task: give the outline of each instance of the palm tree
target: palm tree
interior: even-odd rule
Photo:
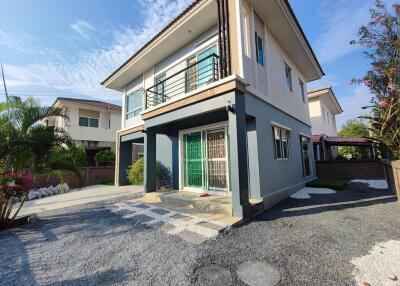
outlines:
[[[60,128],[43,124],[44,120],[50,117],[59,117],[69,121],[69,119],[65,111],[57,107],[44,107],[40,106],[39,102],[30,97],[26,100],[22,100],[18,97],[10,97],[8,102],[0,103],[0,164],[7,170],[20,171],[26,168],[31,168],[34,172],[34,180],[38,174],[54,172],[63,173],[60,171],[69,170],[75,173],[79,178],[81,183],[83,182],[79,164],[77,164],[72,156],[52,156],[52,151],[56,148],[66,149],[73,147],[72,140],[64,130]],[[27,197],[27,193],[21,203],[19,208],[12,219],[14,219],[22,206]]]

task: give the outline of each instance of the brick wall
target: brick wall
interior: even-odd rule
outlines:
[[[105,181],[114,180],[114,176],[115,168],[114,166],[101,166],[97,167],[90,167],[82,168],[82,174],[85,179],[84,186],[88,186],[97,184],[101,183]],[[60,179],[56,176],[50,175],[38,175],[35,180],[34,188],[46,187],[51,185],[55,186],[60,183]],[[71,188],[77,188],[79,185],[79,180],[77,176],[73,172],[69,171],[64,171],[64,177],[65,181],[69,186]],[[26,171],[26,173],[31,173],[30,171]]]
[[[385,179],[383,164],[380,160],[351,160],[347,161],[343,160],[334,160],[332,161],[317,161],[316,164],[317,172],[317,176],[322,179],[343,179],[347,180],[354,179]]]

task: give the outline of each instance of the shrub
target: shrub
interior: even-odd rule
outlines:
[[[347,186],[347,181],[345,180],[336,180],[320,179],[316,179],[306,184],[307,187],[322,188],[328,188],[336,190],[344,190]]]
[[[128,167],[127,172],[127,177],[129,182],[134,185],[138,185],[143,184],[144,180],[144,158],[140,158],[132,165]]]
[[[96,166],[111,166],[115,165],[115,153],[111,150],[103,150],[96,153],[95,158]]]
[[[129,182],[134,185],[138,185],[143,184],[144,180],[144,158],[139,158],[133,165],[128,167],[127,172],[127,177]],[[169,188],[171,187],[169,182],[171,174],[170,170],[161,163],[157,161],[156,166],[156,172],[157,188],[166,187],[164,188]]]

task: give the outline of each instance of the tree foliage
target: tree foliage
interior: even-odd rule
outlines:
[[[96,166],[114,166],[115,164],[115,153],[111,150],[103,150],[96,153],[95,158]]]
[[[134,185],[138,185],[143,184],[144,178],[144,157],[140,158],[131,166],[130,165],[126,171],[127,173],[127,178],[130,183]]]
[[[66,170],[71,170],[77,175],[82,183],[82,177],[80,168],[81,156],[77,156],[80,152],[72,143],[71,139],[63,129],[52,126],[43,125],[43,120],[50,117],[59,117],[68,120],[68,116],[62,109],[53,106],[49,107],[40,106],[39,102],[30,97],[26,100],[22,100],[18,97],[10,97],[9,101],[0,103],[0,178],[3,182],[0,191],[0,210],[3,221],[2,226],[7,220],[7,225],[11,224],[17,215],[28,195],[30,188],[30,184],[20,184],[15,182],[22,181],[26,181],[22,175],[22,171],[27,168],[32,169],[35,178],[37,174],[42,173],[60,172]],[[12,217],[10,217],[10,211],[18,200],[22,200],[18,209]]]
[[[363,78],[359,79],[353,79],[353,83],[365,84],[369,89],[373,96],[371,100],[371,115],[365,116],[371,123],[370,129],[375,137],[384,144],[392,153],[394,158],[400,159],[400,4],[397,3],[388,8],[385,4],[378,0],[374,8],[370,10],[371,16],[370,21],[359,29],[358,35],[358,39],[351,42],[351,44],[360,45],[365,48],[364,53],[371,63],[371,68]]]
[[[343,137],[367,137],[369,136],[369,132],[368,127],[363,121],[356,119],[351,119],[346,122],[342,127],[342,129],[338,132],[338,136]]]
[[[346,122],[342,127],[342,129],[338,132],[338,136],[343,137],[369,137],[369,129],[367,125],[361,120],[355,119],[351,119]],[[368,158],[368,153],[369,151],[364,148],[352,146],[346,146],[344,147],[339,147],[339,154],[346,158],[356,158],[361,159]]]

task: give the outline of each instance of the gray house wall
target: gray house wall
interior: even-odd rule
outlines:
[[[311,137],[311,127],[274,107],[250,94],[246,94],[246,113],[253,121],[250,126],[257,131],[256,139],[254,138],[254,130],[250,134],[253,138],[249,138],[249,127],[248,131],[249,168],[250,188],[250,197],[253,199],[264,199],[264,205],[268,207],[273,205],[285,198],[303,186],[311,177],[303,178],[302,156],[301,152],[300,135],[305,134]],[[277,123],[290,128],[289,147],[289,160],[278,160],[274,158],[274,153],[272,123]],[[310,142],[310,156],[311,162],[313,162],[312,144]],[[315,174],[315,165],[312,163],[312,174]]]
[[[148,160],[154,160],[153,152],[156,153],[156,161],[160,162],[166,179],[161,185],[170,188],[179,189],[179,130],[195,127],[222,121],[229,122],[228,130],[230,155],[230,176],[233,207],[236,214],[245,216],[248,198],[246,189],[248,185],[250,199],[262,199],[265,207],[269,207],[284,199],[302,187],[314,176],[303,178],[303,172],[300,135],[307,135],[311,137],[311,127],[262,100],[250,94],[244,94],[240,92],[231,92],[226,94],[182,108],[173,112],[167,113],[145,121],[146,132],[141,134],[144,138],[144,142],[155,142],[155,148],[149,145],[147,152],[145,147],[145,155],[149,156]],[[290,128],[289,147],[289,159],[285,160],[274,159],[273,128],[274,123]],[[125,142],[121,142],[121,163],[127,161],[122,152],[130,152],[122,146]],[[138,139],[132,133],[120,139]],[[313,158],[312,146],[310,141],[310,155],[311,163]],[[154,185],[148,184],[149,191],[154,190]],[[155,140],[148,137],[155,133]],[[153,167],[154,161],[150,161],[149,166]],[[312,164],[313,175],[316,167]],[[227,108],[231,103],[233,108]],[[238,177],[243,178],[237,182]],[[244,150],[238,152],[234,150]]]

